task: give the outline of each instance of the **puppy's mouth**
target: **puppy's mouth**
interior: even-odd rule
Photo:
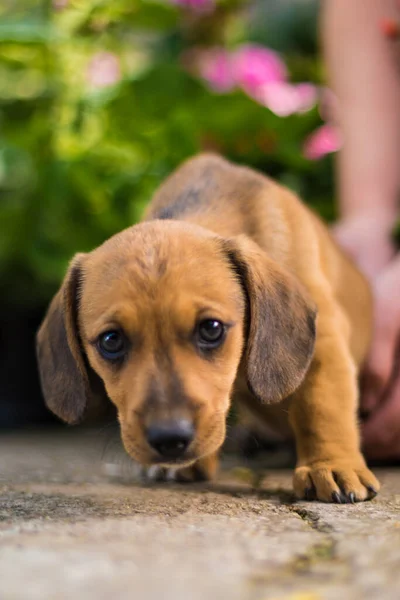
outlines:
[[[126,450],[131,457],[145,467],[153,467],[178,469],[187,468],[203,457],[217,451],[223,442],[225,431],[224,422],[212,422],[209,427],[203,427],[197,432],[192,422],[179,421],[156,422],[141,428],[139,433],[132,432],[132,427],[122,427],[122,437]]]

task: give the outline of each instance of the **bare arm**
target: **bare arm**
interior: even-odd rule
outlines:
[[[400,253],[395,257],[390,234],[398,214],[398,199],[400,188],[400,62],[398,53],[398,43],[385,37],[381,29],[382,19],[400,20],[400,6],[396,0],[324,0],[321,23],[325,55],[330,84],[339,101],[338,121],[344,136],[344,146],[337,159],[337,172],[340,214],[341,218],[335,230],[336,238],[355,260],[373,284],[375,304],[374,331],[371,349],[364,370],[365,387],[361,400],[364,408],[371,413],[364,429],[365,450],[371,458],[400,458],[400,364],[396,359],[400,351],[400,310],[398,301],[400,288]]]
[[[400,71],[394,50],[395,45],[384,37],[380,27],[381,20],[391,16],[400,17],[393,0],[325,0],[322,9],[321,23],[324,51],[330,85],[339,99],[339,123],[344,135],[344,146],[337,159],[337,176],[341,224],[337,231],[338,240],[353,256],[363,270],[372,277],[391,259],[393,252],[390,240],[390,233],[396,219],[400,186]]]

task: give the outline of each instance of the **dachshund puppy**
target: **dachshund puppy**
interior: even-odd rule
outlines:
[[[50,409],[69,424],[80,421],[99,395],[116,404],[125,449],[136,461],[155,470],[163,468],[183,479],[211,478],[217,469],[217,454],[226,434],[226,418],[232,399],[246,406],[257,421],[266,423],[288,436],[294,433],[299,461],[293,478],[296,497],[331,502],[363,501],[377,494],[379,483],[366,466],[361,452],[357,420],[357,373],[368,348],[371,323],[371,299],[365,280],[334,244],[323,224],[289,191],[260,174],[213,155],[201,155],[190,160],[169,177],[156,194],[142,222],[119,233],[88,254],[75,255],[60,290],[52,302],[36,339],[43,394]]]

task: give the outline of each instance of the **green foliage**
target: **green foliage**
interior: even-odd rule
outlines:
[[[163,0],[76,0],[59,9],[44,1],[21,2],[9,0],[0,7],[0,271],[0,290],[3,300],[24,305],[34,305],[47,300],[59,284],[68,262],[75,252],[89,250],[117,231],[137,221],[143,209],[161,180],[185,158],[203,149],[216,149],[231,158],[266,171],[297,191],[328,218],[332,216],[332,205],[328,200],[331,189],[331,164],[328,159],[314,164],[302,157],[301,148],[305,137],[321,122],[316,109],[302,115],[280,118],[238,91],[222,95],[214,93],[182,67],[182,53],[194,45],[222,44],[232,46],[252,39],[274,44],[263,36],[259,17],[255,26],[247,12],[248,2],[222,2],[211,15],[197,17]],[[300,80],[318,80],[320,68],[312,43],[314,20],[300,36],[293,33],[293,16],[286,12],[281,24],[280,50],[285,51],[294,77]],[[122,77],[113,85],[101,87],[91,85],[88,73],[92,59],[99,51],[118,56]]]

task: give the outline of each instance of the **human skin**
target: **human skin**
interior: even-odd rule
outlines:
[[[398,359],[400,334],[400,256],[396,254],[391,234],[399,213],[398,200],[400,185],[400,171],[398,167],[400,152],[400,71],[396,44],[384,36],[381,29],[381,21],[388,18],[399,19],[399,6],[392,0],[325,0],[321,12],[321,32],[329,82],[338,99],[339,114],[334,115],[343,133],[344,145],[337,158],[337,178],[340,220],[333,229],[336,239],[355,261],[371,282],[375,301],[374,331],[371,349],[364,370],[361,404],[368,417],[363,431],[365,451],[369,457],[382,459],[400,458],[400,368]]]

